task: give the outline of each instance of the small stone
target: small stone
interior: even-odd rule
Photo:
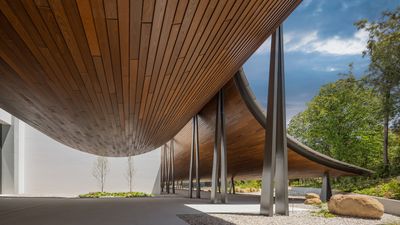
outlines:
[[[304,204],[309,205],[318,205],[322,203],[320,199],[318,198],[309,198],[311,199],[306,199],[304,203]]]
[[[314,199],[315,198],[319,199],[321,197],[317,194],[313,193],[308,193],[305,195],[306,199]]]
[[[330,201],[328,203],[328,208],[330,212],[336,214],[340,215],[356,217],[365,218],[380,219],[384,213],[384,206],[377,200],[371,197],[362,195],[343,195],[339,194],[331,197]]]

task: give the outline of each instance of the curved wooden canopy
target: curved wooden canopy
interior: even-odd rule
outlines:
[[[245,61],[282,22],[300,2],[299,0],[113,0],[0,0],[0,107],[60,142],[81,150],[99,155],[114,156],[136,155],[154,149],[172,138],[195,113],[199,111],[234,74]]]
[[[265,114],[254,98],[241,69],[236,75],[223,89],[225,97],[226,136],[227,140],[227,157],[228,175],[243,179],[258,178],[261,176],[264,148],[266,119]],[[300,143],[288,135],[287,141],[288,145],[288,172],[289,178],[310,177],[321,177],[324,172],[329,172],[331,176],[356,175],[370,174],[371,171],[339,161],[317,152]],[[214,136],[217,98],[213,98],[199,113],[199,129],[200,155],[199,174],[202,179],[209,179],[211,175],[213,154]],[[189,172],[189,163],[191,143],[192,127],[191,121],[174,137],[175,155],[174,162],[176,179],[187,179]]]

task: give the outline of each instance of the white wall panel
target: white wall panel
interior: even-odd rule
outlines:
[[[73,149],[58,142],[41,133],[26,124],[25,129],[25,193],[31,195],[73,195],[100,190],[92,174],[93,163],[96,159],[96,156]],[[158,177],[160,161],[160,152],[158,149],[148,153],[134,157],[135,168],[134,181],[134,191],[152,192],[155,193],[159,192],[159,182]],[[129,191],[128,183],[126,178],[127,158],[108,158],[110,170],[108,175],[105,187],[105,191],[115,192],[120,191]]]

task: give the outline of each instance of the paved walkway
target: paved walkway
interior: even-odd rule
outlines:
[[[175,215],[181,214],[197,214],[206,212],[235,213],[257,213],[259,206],[259,196],[231,195],[229,205],[213,204],[209,204],[208,193],[202,192],[202,199],[187,199],[184,191],[179,194],[158,196],[151,198],[141,198],[125,199],[121,198],[93,199],[65,198],[14,198],[0,197],[0,224],[3,225],[109,225],[159,225],[165,224],[182,225],[186,223]],[[294,211],[298,208],[294,206]]]

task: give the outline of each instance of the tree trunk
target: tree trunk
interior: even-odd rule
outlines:
[[[388,125],[389,127],[389,117],[387,113],[385,113],[384,124],[384,132],[383,149],[383,161],[385,170],[386,172],[389,166],[388,151],[388,134],[389,130]]]
[[[389,175],[387,174],[389,171],[389,163],[388,152],[388,148],[389,142],[388,144],[389,130],[389,125],[390,109],[390,105],[389,107],[390,101],[390,91],[385,94],[384,113],[384,131],[383,150],[383,157],[384,171],[385,175]]]

